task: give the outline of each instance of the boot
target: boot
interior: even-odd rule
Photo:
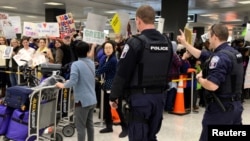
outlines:
[[[128,134],[128,130],[127,126],[122,126],[122,130],[120,134],[119,135],[120,138],[123,138],[127,136]]]
[[[107,124],[106,123],[106,128],[100,130],[99,132],[102,133],[108,133],[113,132],[112,125],[111,123]]]

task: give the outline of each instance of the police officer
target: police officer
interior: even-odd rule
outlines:
[[[221,24],[214,24],[210,29],[208,35],[210,44],[209,49],[213,51],[202,50],[202,51],[195,48],[191,45],[186,42],[184,33],[180,29],[181,35],[177,36],[177,40],[194,56],[204,62],[204,67],[202,71],[196,77],[199,82],[205,90],[204,96],[207,103],[206,109],[203,117],[202,124],[202,132],[200,137],[200,141],[207,141],[210,133],[208,133],[208,125],[238,125],[242,124],[242,115],[243,109],[242,104],[240,100],[241,91],[241,87],[243,82],[243,70],[242,57],[240,53],[236,50],[228,45],[227,41],[229,33],[227,27]]]
[[[118,99],[119,97],[126,96],[129,104],[129,133],[128,133],[130,141],[156,141],[156,135],[160,130],[163,117],[164,101],[164,96],[163,92],[166,88],[167,83],[167,77],[173,53],[172,45],[169,39],[156,30],[154,26],[155,12],[151,6],[143,5],[136,10],[136,26],[141,35],[134,36],[127,40],[122,53],[114,80],[112,85],[110,97],[110,105],[115,108],[117,107]]]

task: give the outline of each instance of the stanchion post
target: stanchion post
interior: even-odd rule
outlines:
[[[188,72],[191,73],[191,104],[190,102],[191,107],[190,108],[192,112],[196,112],[198,111],[194,111],[193,108],[194,107],[193,103],[193,99],[194,95],[193,97],[194,91],[194,73],[197,71],[195,69],[191,68],[190,69],[189,67]]]
[[[100,109],[100,122],[96,122],[95,125],[95,126],[99,127],[103,127],[104,126],[103,121],[104,123],[104,92],[101,88],[101,94]],[[103,76],[101,76],[101,82],[104,82]]]
[[[18,75],[17,73],[18,79],[18,84],[20,84],[20,67],[18,65],[17,69]]]

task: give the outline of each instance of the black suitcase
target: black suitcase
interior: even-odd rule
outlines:
[[[14,87],[10,87],[6,89],[6,93],[4,103],[9,107],[17,109],[26,110],[28,107],[29,109],[29,96],[33,91],[32,89],[26,86],[12,86]]]

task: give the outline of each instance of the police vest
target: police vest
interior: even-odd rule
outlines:
[[[173,53],[173,49],[170,41],[166,36],[164,41],[155,41],[151,40],[144,35],[141,35],[137,36],[133,36],[136,38],[141,42],[139,52],[139,57],[140,57],[137,61],[137,65],[133,75],[132,78],[130,85],[131,88],[165,88],[167,84],[167,78],[169,70],[171,65]]]
[[[228,94],[241,94],[242,92],[243,77],[244,71],[242,62],[243,60],[241,53],[235,50],[230,51],[228,50],[221,50],[218,52],[222,52],[228,55],[230,58],[233,64],[233,67],[231,73],[227,74],[225,81],[225,82],[222,83],[216,91],[215,93],[219,95]]]

